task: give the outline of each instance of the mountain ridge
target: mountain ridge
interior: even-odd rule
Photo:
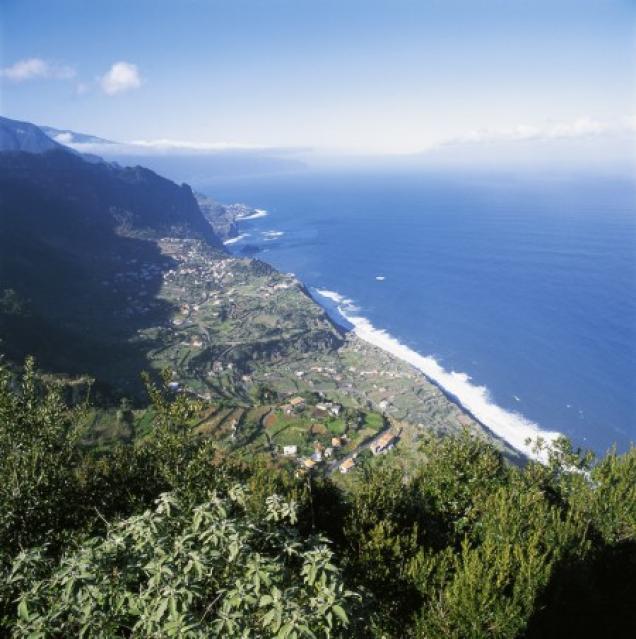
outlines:
[[[19,121],[0,116],[0,152],[15,152],[42,153],[53,150],[63,150],[64,147],[44,133],[40,128],[33,124],[25,121]]]
[[[161,283],[162,272],[170,268],[173,261],[162,254],[155,242],[163,236],[198,238],[213,251],[223,254],[223,245],[203,216],[189,186],[176,184],[143,167],[121,167],[112,163],[94,162],[52,141],[34,125],[4,118],[0,121],[3,143],[0,154],[0,348],[17,362],[30,353],[37,355],[44,366],[56,371],[83,372],[99,375],[117,359],[135,362],[134,367],[141,371],[148,365],[143,349],[131,342],[136,331],[143,327],[151,315],[154,322],[166,321],[173,309],[165,302],[153,298]],[[103,282],[115,282],[130,263],[145,263],[148,275],[142,288],[120,285],[110,288]],[[139,297],[146,300],[147,317],[122,318],[121,314]]]
[[[49,137],[61,145],[80,144],[117,144],[117,142],[89,134],[81,133],[68,129],[60,129],[43,125],[39,125],[40,130],[44,132]]]

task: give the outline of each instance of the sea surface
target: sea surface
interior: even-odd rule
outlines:
[[[580,446],[602,452],[615,443],[620,451],[636,440],[636,184],[626,179],[588,176],[514,176],[454,175],[407,171],[342,171],[336,172],[307,172],[259,178],[214,179],[195,186],[223,203],[242,202],[261,210],[261,214],[240,223],[241,238],[227,247],[238,254],[248,245],[261,249],[257,256],[283,271],[295,273],[330,311],[346,316],[358,333],[417,365],[494,430],[518,447],[532,429],[563,433]]]

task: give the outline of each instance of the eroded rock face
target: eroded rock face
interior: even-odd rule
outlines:
[[[239,233],[237,219],[237,211],[231,206],[224,205],[198,192],[194,194],[200,209],[205,218],[212,227],[216,235],[223,241],[237,237]]]

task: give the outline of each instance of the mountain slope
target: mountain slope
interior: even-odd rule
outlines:
[[[0,152],[11,151],[21,151],[31,153],[43,153],[49,151],[63,148],[62,146],[50,138],[38,127],[30,123],[13,120],[4,117],[0,117]]]
[[[46,371],[93,375],[115,396],[141,397],[140,371],[170,369],[175,383],[204,398],[236,399],[246,402],[264,389],[284,396],[301,393],[319,394],[339,403],[360,407],[382,406],[387,415],[434,432],[452,432],[468,425],[479,426],[414,369],[337,328],[294,277],[279,273],[259,260],[239,259],[225,253],[187,185],[179,186],[142,167],[126,168],[104,162],[93,165],[71,151],[57,149],[41,153],[0,152],[0,352],[18,361],[33,353]]]
[[[40,126],[39,128],[49,137],[60,144],[64,145],[81,144],[116,144],[116,142],[95,136],[81,133],[66,129],[58,129],[47,126]]]
[[[137,332],[147,326],[167,322],[174,309],[155,297],[165,273],[175,262],[162,254],[155,241],[164,236],[199,239],[213,251],[221,251],[223,246],[203,216],[188,185],[179,186],[142,167],[123,168],[107,163],[91,163],[47,138],[36,126],[2,119],[5,146],[0,155],[0,351],[17,360],[33,352],[48,369],[70,372],[88,372],[98,376],[120,365],[139,371],[146,367],[146,347],[135,342]],[[134,267],[140,271],[141,281],[130,282],[123,276]],[[145,310],[129,317],[133,304]],[[14,150],[15,146],[33,151]]]

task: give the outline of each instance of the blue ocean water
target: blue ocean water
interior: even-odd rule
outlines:
[[[244,238],[230,247],[237,253],[245,242],[262,248],[259,257],[286,272],[293,272],[310,287],[334,291],[354,302],[360,314],[418,353],[433,356],[446,370],[467,373],[472,384],[488,388],[491,403],[520,414],[545,429],[563,432],[577,444],[602,452],[615,442],[622,451],[636,438],[636,184],[627,180],[589,177],[525,177],[465,175],[435,175],[430,173],[341,171],[337,173],[311,172],[255,178],[211,180],[197,187],[224,203],[239,201],[268,211],[268,215],[241,223]]]

